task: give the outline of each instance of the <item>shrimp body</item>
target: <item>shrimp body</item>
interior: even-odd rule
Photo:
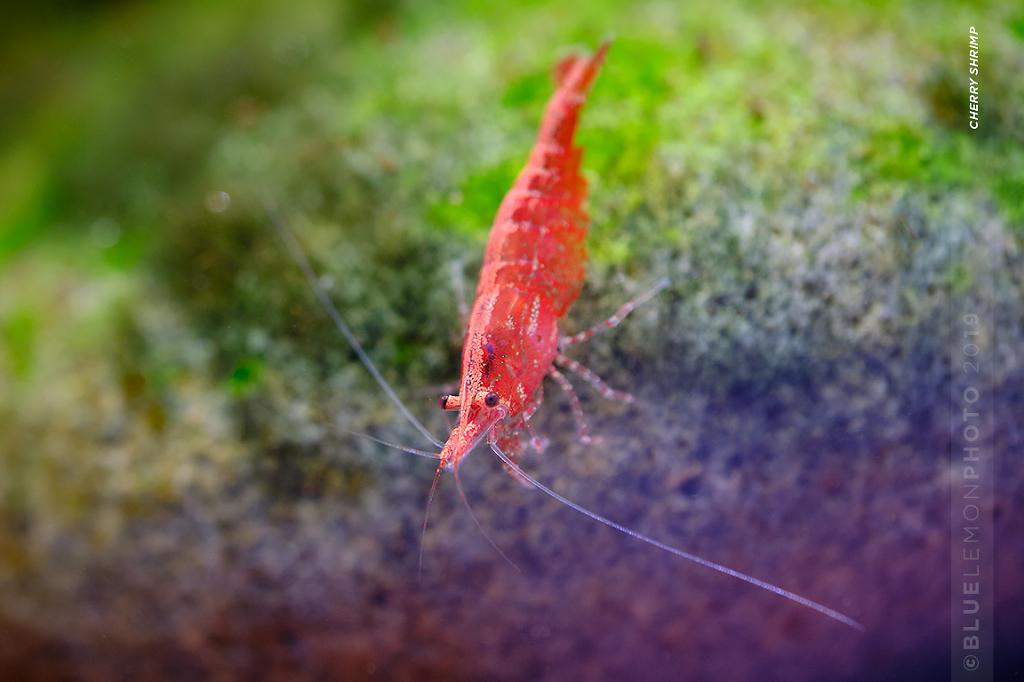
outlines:
[[[577,298],[585,280],[588,217],[583,205],[586,197],[586,182],[580,173],[582,150],[572,145],[580,110],[608,47],[605,43],[590,58],[570,57],[562,61],[555,72],[559,84],[547,107],[535,146],[526,165],[501,204],[492,227],[464,340],[460,397],[446,397],[446,409],[460,409],[459,421],[441,452],[442,464],[455,466],[491,428],[507,450],[514,453],[520,444],[515,434],[542,401],[541,383],[552,368],[559,346],[558,322]]]

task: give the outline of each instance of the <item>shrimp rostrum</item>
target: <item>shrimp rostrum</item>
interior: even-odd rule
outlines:
[[[588,188],[580,169],[583,150],[573,144],[580,112],[609,47],[605,42],[592,56],[569,56],[556,66],[556,89],[546,107],[537,140],[525,166],[500,205],[491,230],[463,342],[459,394],[441,396],[441,408],[458,412],[458,421],[445,443],[439,441],[414,417],[389,386],[324,292],[299,244],[271,207],[267,210],[320,301],[365,366],[402,414],[439,452],[416,449],[379,441],[386,445],[439,461],[427,505],[444,470],[453,470],[458,484],[459,463],[484,439],[509,472],[521,482],[548,495],[585,516],[670,554],[769,591],[860,631],[864,628],[851,617],[783,588],[651,538],[600,515],[550,489],[522,469],[516,460],[526,440],[540,451],[545,443],[535,435],[530,421],[543,399],[542,381],[549,376],[568,396],[582,441],[592,443],[579,401],[559,366],[581,377],[608,399],[630,402],[631,395],[610,388],[595,374],[562,353],[567,348],[619,323],[636,307],[668,285],[664,279],[603,322],[572,336],[559,335],[559,323],[581,292],[586,272],[588,218],[584,204]]]

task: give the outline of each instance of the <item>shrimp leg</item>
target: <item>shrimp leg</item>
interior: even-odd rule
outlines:
[[[584,379],[600,394],[607,400],[629,404],[636,401],[632,394],[614,389],[595,373],[578,362],[559,352],[555,357],[554,362],[564,367]]]
[[[578,397],[572,385],[566,377],[553,366],[549,370],[548,375],[558,383],[560,387],[567,395],[576,423],[580,441],[585,444],[599,443],[601,440],[590,435],[590,431]]]
[[[450,274],[452,282],[452,288],[456,299],[460,320],[460,334],[458,340],[461,341],[468,324],[469,313],[463,277],[463,264],[460,258],[451,262],[450,267]]]
[[[531,421],[533,416],[539,408],[543,399],[543,389],[539,388],[534,398],[533,403],[524,410],[521,418],[522,426],[528,433],[530,437],[530,445],[537,454],[543,454],[549,444],[549,440],[538,435],[535,430]]]
[[[562,336],[559,340],[559,347],[563,349],[575,344],[587,341],[597,334],[618,326],[632,311],[658,294],[670,284],[668,278],[662,278],[650,289],[639,296],[625,303],[610,317],[594,325],[588,329],[571,336]]]

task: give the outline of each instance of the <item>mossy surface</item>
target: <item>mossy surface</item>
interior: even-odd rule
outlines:
[[[983,314],[997,452],[1020,451],[1024,286],[1024,15],[1007,3],[636,3],[331,3],[104,3],[67,12],[43,9],[14,17],[0,32],[0,626],[0,667],[25,673],[181,677],[218,673],[403,678],[669,679],[748,676],[773,669],[779,679],[870,676],[867,665],[946,674],[950,399],[962,312]],[[480,540],[446,479],[432,512],[424,584],[416,585],[418,537],[431,466],[346,435],[348,429],[420,446],[316,303],[267,216],[269,201],[296,231],[347,321],[396,390],[437,434],[447,427],[435,397],[457,375],[459,324],[453,270],[470,293],[495,209],[528,155],[558,57],[616,36],[582,119],[579,137],[591,191],[590,265],[586,289],[563,326],[572,332],[602,317],[663,275],[671,289],[575,356],[617,386],[629,386],[641,400],[628,410],[580,391],[602,446],[579,446],[566,403],[552,386],[536,423],[553,445],[526,465],[554,487],[626,523],[849,612],[868,624],[869,636],[858,640],[777,599],[640,548],[521,488],[478,452],[462,473],[482,524],[525,570],[519,577]],[[1020,531],[1024,474],[1004,457],[993,508],[1001,533]],[[967,128],[966,49],[971,24],[982,33],[982,128]],[[997,556],[1001,604],[1021,599],[1022,546],[1006,541]]]

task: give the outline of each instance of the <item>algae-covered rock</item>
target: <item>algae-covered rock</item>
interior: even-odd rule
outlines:
[[[1021,597],[1021,433],[1014,421],[1024,405],[1022,94],[1022,20],[1007,7],[878,3],[867,9],[803,3],[781,9],[721,1],[698,7],[660,2],[470,6],[303,1],[297,5],[117,4],[78,9],[42,25],[34,14],[16,17],[0,51],[6,82],[0,186],[0,668],[9,677],[383,679],[860,679],[949,675],[951,516],[967,334],[981,363],[995,491],[978,504],[994,518],[998,665],[1013,670]],[[511,569],[480,535],[448,475],[442,478],[419,551],[432,464],[351,435],[353,431],[418,448],[427,445],[388,401],[317,302],[270,220],[278,214],[302,242],[324,287],[387,381],[438,437],[451,426],[435,401],[459,377],[459,289],[471,294],[494,210],[528,155],[558,57],[593,45],[614,30],[616,37],[580,126],[592,224],[588,281],[563,330],[581,330],[664,276],[672,286],[618,327],[569,353],[638,401],[630,407],[605,401],[576,381],[598,445],[579,443],[568,402],[553,384],[533,424],[551,443],[544,455],[524,454],[523,467],[566,496],[642,532],[834,607],[866,625],[862,635],[776,596],[640,545],[517,483],[483,447],[459,471],[478,522],[521,570]],[[982,31],[982,129],[967,127],[967,28]]]

